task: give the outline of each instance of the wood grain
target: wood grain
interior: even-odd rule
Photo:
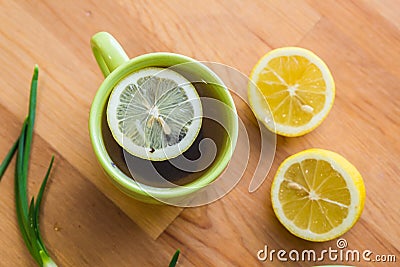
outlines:
[[[335,240],[323,243],[312,243],[298,239],[285,230],[274,216],[269,198],[271,180],[280,163],[288,156],[304,149],[318,147],[339,152],[357,167],[364,178],[367,194],[364,212],[356,226],[343,236],[351,249],[370,250],[377,254],[393,254],[400,258],[400,231],[397,225],[400,215],[400,205],[398,200],[400,149],[400,89],[400,31],[399,2],[390,0],[332,1],[301,0],[263,1],[176,1],[95,1],[91,0],[73,1],[0,1],[0,126],[0,160],[4,157],[18,133],[27,111],[28,89],[34,63],[38,63],[41,69],[39,81],[38,107],[30,173],[29,190],[36,193],[52,154],[56,155],[56,165],[45,195],[41,224],[49,251],[60,266],[166,266],[177,247],[182,251],[178,266],[244,266],[279,265],[310,266],[314,262],[259,262],[256,252],[266,245],[271,249],[313,249],[320,251],[329,247],[336,248]],[[234,97],[240,116],[248,131],[251,146],[237,145],[240,151],[250,149],[250,159],[242,180],[227,196],[210,205],[182,210],[173,207],[147,205],[128,199],[110,184],[98,166],[90,145],[87,123],[91,102],[103,78],[91,53],[89,42],[91,35],[102,30],[109,31],[118,39],[131,57],[154,51],[176,52],[201,60],[214,61],[229,65],[247,75],[262,55],[271,49],[282,46],[301,46],[312,50],[326,62],[333,74],[337,89],[334,107],[322,125],[306,136],[295,138],[278,137],[276,156],[265,182],[256,193],[248,193],[248,186],[257,164],[260,141],[256,120],[247,106],[239,97]],[[0,184],[0,266],[35,266],[23,243],[17,227],[14,209],[12,165]],[[361,266],[375,266],[372,262],[340,263]],[[241,96],[246,88],[235,88]],[[321,263],[339,263],[327,260]],[[396,266],[395,262],[383,266]]]

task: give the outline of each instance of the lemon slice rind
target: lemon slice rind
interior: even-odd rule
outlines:
[[[202,123],[202,107],[200,98],[194,86],[184,77],[180,74],[170,69],[153,67],[149,67],[132,73],[119,82],[114,88],[109,99],[107,109],[107,121],[113,136],[117,143],[129,153],[140,158],[156,161],[162,161],[177,157],[183,153],[192,145],[200,131]],[[186,102],[191,102],[193,109],[193,116],[190,120],[190,127],[183,139],[176,144],[170,146],[166,146],[161,149],[154,149],[136,144],[135,142],[123,134],[118,128],[119,121],[116,116],[118,106],[121,105],[120,98],[126,87],[132,84],[137,85],[139,79],[145,77],[156,77],[162,79],[168,79],[174,81],[179,87],[183,89],[187,97]],[[148,110],[146,110],[147,114],[146,120],[148,122],[152,113]],[[167,125],[163,127],[165,132],[170,131]],[[150,103],[149,108],[153,107],[153,103]],[[139,126],[133,125],[132,127],[140,128]],[[165,121],[161,120],[160,122],[165,124]],[[178,104],[175,108],[179,108]]]

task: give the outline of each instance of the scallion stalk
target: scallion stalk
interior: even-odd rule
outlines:
[[[178,258],[180,253],[180,250],[178,249],[173,256],[169,265],[169,267],[175,267],[177,263]]]
[[[36,109],[37,95],[38,71],[37,64],[34,69],[34,73],[32,79],[30,92],[29,111],[28,115],[23,124],[19,138],[13,145],[0,166],[0,181],[14,154],[17,152],[15,171],[15,196],[17,220],[22,237],[31,255],[40,266],[49,267],[57,266],[48,253],[41,237],[39,225],[39,221],[40,207],[44,192],[54,160],[54,155],[51,161],[41,185],[36,201],[33,196],[29,205],[28,201],[27,184],[30,153],[32,143]]]

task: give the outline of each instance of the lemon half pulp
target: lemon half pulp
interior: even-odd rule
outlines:
[[[359,218],[363,209],[365,197],[365,189],[362,177],[355,167],[340,155],[330,151],[319,149],[309,149],[287,158],[281,165],[278,170],[271,187],[271,198],[274,211],[280,222],[293,234],[307,240],[320,242],[334,239],[349,230]]]
[[[107,118],[108,124],[114,138],[123,149],[135,156],[154,161],[160,161],[170,159],[178,156],[187,150],[195,140],[200,130],[202,122],[202,107],[200,98],[194,86],[184,77],[173,70],[162,68],[145,68],[130,74],[116,85],[110,96],[107,109]]]
[[[285,136],[298,136],[306,134],[315,128],[322,122],[329,112],[333,104],[335,92],[334,82],[331,74],[327,66],[320,58],[310,51],[302,48],[294,47],[285,47],[277,49],[271,51],[261,58],[254,68],[250,76],[248,94],[250,105],[257,118],[270,130],[278,134]]]

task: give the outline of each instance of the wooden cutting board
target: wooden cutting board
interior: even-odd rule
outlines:
[[[360,220],[353,229],[344,235],[350,249],[370,250],[377,254],[392,254],[400,257],[400,233],[397,221],[400,217],[400,205],[398,200],[400,149],[400,108],[400,3],[394,0],[322,1],[306,0],[256,1],[164,1],[60,1],[0,1],[0,151],[1,160],[17,136],[27,110],[29,84],[34,64],[39,64],[40,68],[37,117],[31,163],[29,189],[36,194],[51,155],[55,154],[55,168],[45,195],[41,225],[45,240],[51,254],[61,266],[166,266],[176,248],[183,250],[179,262],[182,266],[240,266],[279,265],[308,266],[325,263],[339,263],[373,267],[373,262],[350,263],[325,260],[321,262],[259,262],[256,252],[268,245],[269,249],[317,249],[336,248],[336,240],[323,243],[310,243],[294,237],[281,226],[274,216],[269,198],[271,180],[280,163],[290,155],[307,148],[318,147],[339,152],[356,166],[364,177],[367,193],[365,208]],[[322,125],[310,134],[297,138],[278,137],[276,155],[267,179],[256,193],[248,193],[249,183],[257,164],[260,143],[259,132],[254,116],[244,102],[235,97],[237,108],[249,134],[249,148],[239,142],[238,149],[250,149],[250,160],[243,178],[233,191],[219,201],[203,207],[186,209],[142,204],[123,195],[110,184],[99,167],[91,148],[88,132],[88,118],[91,102],[103,78],[91,53],[89,42],[91,36],[98,31],[108,31],[116,37],[131,57],[155,51],[177,52],[200,60],[214,61],[229,65],[247,75],[260,57],[271,49],[283,46],[300,46],[312,50],[324,60],[330,68],[336,83],[336,98],[332,111]],[[23,243],[17,227],[14,208],[12,165],[0,184],[0,266],[35,266]],[[246,88],[235,88],[242,95]]]

